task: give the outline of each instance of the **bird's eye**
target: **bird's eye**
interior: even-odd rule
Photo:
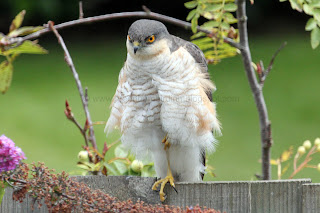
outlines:
[[[148,37],[147,41],[150,43],[153,43],[155,40],[155,36],[153,35],[149,37]]]

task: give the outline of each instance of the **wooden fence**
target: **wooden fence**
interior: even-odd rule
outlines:
[[[320,213],[320,184],[312,184],[310,179],[298,179],[296,180],[266,181],[239,181],[221,182],[181,183],[176,184],[177,193],[170,187],[166,187],[167,198],[165,204],[184,207],[198,205],[213,208],[222,212],[233,213],[315,213]],[[78,176],[76,180],[86,183],[90,188],[99,189],[122,200],[126,200],[130,199],[134,201],[139,199],[151,204],[160,204],[158,192],[150,190],[155,178],[130,177],[122,176]],[[32,212],[41,213],[48,212],[45,206],[40,209],[31,210],[31,205],[32,199],[26,198],[23,203],[14,202],[12,199],[12,189],[8,187],[0,209],[0,213],[28,213]]]

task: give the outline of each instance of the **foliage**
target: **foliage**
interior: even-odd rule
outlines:
[[[191,37],[193,43],[199,46],[199,47],[204,53],[209,63],[217,64],[224,58],[235,56],[239,51],[225,42],[223,38],[226,37],[230,38],[238,42],[238,31],[231,26],[237,22],[237,20],[232,13],[237,10],[237,6],[234,2],[234,0],[193,0],[185,3],[185,8],[192,9],[189,13],[186,19],[187,21],[191,21],[192,30],[195,34]],[[203,17],[209,21],[203,23],[200,27],[207,30],[211,32],[211,33],[207,35],[203,32],[198,32],[197,34],[198,21],[200,17]]]
[[[126,149],[120,144],[115,148],[114,153],[115,157],[109,160],[105,159],[106,150],[104,156],[91,148],[86,148],[87,151],[81,151],[78,156],[79,160],[77,166],[82,169],[86,171],[83,175],[90,174],[96,174],[101,171],[104,175],[129,175],[146,177],[150,177],[155,176],[154,164],[146,160],[142,161],[136,160],[134,155],[133,155]],[[116,143],[112,143],[113,144],[106,149],[108,150]]]
[[[14,170],[0,174],[0,181],[4,181],[14,188],[13,199],[21,202],[27,195],[33,199],[32,209],[36,205],[40,208],[42,199],[50,212],[78,212],[168,212],[211,213],[218,213],[220,212],[213,209],[201,208],[198,206],[182,209],[179,207],[171,207],[164,205],[152,205],[146,204],[140,201],[134,203],[130,200],[126,201],[121,201],[99,190],[91,190],[86,184],[77,182],[71,178],[64,172],[58,174],[54,174],[54,170],[50,170],[42,164],[44,163],[32,164],[31,170],[27,164],[22,163]]]
[[[13,72],[13,66],[12,64],[16,57],[23,53],[32,54],[44,54],[48,52],[36,43],[38,41],[26,41],[21,44],[17,43],[11,45],[7,45],[9,40],[9,39],[18,37],[19,36],[27,35],[35,32],[44,28],[39,26],[35,27],[27,26],[21,27],[25,14],[25,9],[18,14],[12,22],[9,29],[9,33],[6,35],[0,33],[0,55],[4,56],[7,59],[0,63],[0,90],[3,94],[7,91],[11,84]]]
[[[320,171],[320,163],[316,165],[312,165],[308,164],[312,159],[311,157],[312,155],[320,153],[320,138],[316,138],[313,147],[309,140],[305,141],[302,146],[300,146],[297,150],[294,158],[292,162],[289,161],[291,157],[292,157],[294,153],[293,150],[293,146],[289,146],[291,147],[289,149],[284,151],[279,158],[270,160],[271,165],[273,165],[277,166],[277,171],[278,179],[281,179],[283,175],[287,172],[291,165],[291,163],[293,164],[293,171],[288,178],[290,179],[294,178],[295,175],[300,172],[305,168],[311,168],[316,169]],[[304,157],[303,161],[298,165],[297,166],[298,162],[302,157]],[[282,166],[284,162],[287,162],[285,166],[283,168]],[[306,150],[309,150],[307,154]]]
[[[303,12],[311,16],[306,24],[305,29],[307,31],[311,31],[311,45],[313,49],[317,48],[319,46],[320,42],[320,1],[318,0],[289,0],[290,3],[292,8],[300,12]],[[288,0],[280,0],[280,2],[283,2]]]

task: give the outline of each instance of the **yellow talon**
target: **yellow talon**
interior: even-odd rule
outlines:
[[[167,156],[168,167],[167,170],[167,176],[163,179],[161,179],[155,182],[152,187],[152,190],[157,190],[157,189],[160,184],[160,189],[159,196],[160,194],[160,199],[162,202],[166,199],[165,198],[164,188],[166,184],[167,183],[169,182],[171,186],[175,189],[174,179],[170,168],[170,164],[168,156],[168,152],[166,152]],[[164,148],[166,151],[170,148],[170,144],[167,138],[167,133],[166,135],[162,141],[163,144],[164,142]]]
[[[166,151],[169,147],[170,149],[170,144],[168,140],[167,139],[167,134],[162,141],[163,144],[164,142],[164,148]]]
[[[160,189],[159,196],[160,194],[160,199],[162,202],[166,199],[165,198],[164,188],[166,184],[167,183],[169,182],[172,187],[175,187],[174,180],[173,176],[171,175],[166,176],[165,178],[155,182],[153,186],[152,185],[152,190],[157,190],[157,187],[161,184]]]

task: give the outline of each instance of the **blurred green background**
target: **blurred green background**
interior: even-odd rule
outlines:
[[[40,39],[40,44],[50,51],[48,55],[23,55],[16,60],[12,86],[6,94],[0,96],[0,134],[4,134],[14,140],[16,144],[22,148],[28,158],[27,162],[40,161],[45,162],[48,167],[61,171],[73,172],[76,168],[77,155],[84,143],[83,138],[73,123],[66,119],[64,113],[64,103],[67,98],[74,114],[80,122],[84,124],[84,113],[72,74],[64,61],[63,53],[54,36],[46,35]],[[307,17],[293,11],[284,3],[261,1],[249,8],[249,21],[250,45],[252,49],[253,61],[258,62],[261,58],[266,66],[273,54],[284,40],[289,44],[281,51],[265,84],[264,93],[272,125],[274,143],[271,155],[276,158],[292,144],[296,150],[307,138],[313,142],[316,137],[320,137],[320,49],[311,50],[309,33],[303,31]],[[215,66],[210,64],[209,71],[218,89],[214,96],[217,103],[217,109],[223,128],[223,136],[218,138],[220,142],[216,152],[209,156],[209,164],[215,168],[216,179],[206,175],[206,180],[254,180],[254,174],[260,172],[260,139],[258,115],[243,67],[241,57],[237,56],[226,60]],[[83,85],[89,88],[89,106],[93,121],[106,121],[109,114],[109,104],[116,89],[118,74],[125,60],[126,54],[125,42],[126,31],[133,19],[129,19],[72,28],[61,32],[72,56]],[[77,1],[71,1],[64,7],[59,3],[52,1],[41,1],[36,8],[23,1],[2,1],[0,5],[1,17],[0,28],[5,34],[11,20],[21,9],[28,8],[26,23],[30,25],[41,24],[52,18],[56,23],[77,18]],[[147,4],[152,10],[183,19],[188,11],[183,8],[183,1],[177,1],[172,7],[158,1],[154,3],[150,1],[131,1],[124,7],[121,2],[96,0],[91,3],[84,1],[85,15],[96,15],[113,12],[138,10],[142,4]],[[119,138],[119,133],[115,133],[107,139],[103,131],[104,125],[94,126],[99,148],[102,148],[104,142],[111,143]],[[314,169],[306,169],[296,178],[309,177],[315,182],[320,182],[320,172]],[[190,37],[190,32],[168,25],[170,32],[186,39]],[[320,158],[316,157],[311,163],[320,164]],[[273,167],[273,178],[276,178],[276,171]],[[52,12],[43,12],[43,7]],[[267,10],[272,12],[265,16]],[[112,150],[108,153],[112,156]]]

